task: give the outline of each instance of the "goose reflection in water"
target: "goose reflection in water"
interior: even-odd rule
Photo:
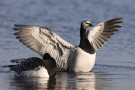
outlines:
[[[15,87],[14,89],[21,90],[29,89],[36,90],[46,90],[44,89],[53,90],[75,90],[73,89],[82,90],[95,90],[96,77],[94,73],[93,72],[81,73],[72,73],[62,72],[58,72],[56,76],[56,78],[32,78],[14,77],[11,82],[10,80],[10,85]]]
[[[56,86],[57,87],[61,88],[61,90],[95,90],[95,86],[96,80],[95,82],[96,79],[95,74],[93,72],[81,73],[68,73],[68,74],[64,72],[65,73],[57,73],[56,79],[57,78],[58,78],[60,79],[57,79]]]
[[[14,85],[15,88],[13,89],[18,90],[30,90],[28,89],[32,90],[30,89],[35,90],[47,90],[45,89],[51,90],[49,89],[54,90],[55,89],[56,79],[54,78],[28,78],[20,77],[22,78],[18,77],[14,77],[12,80],[14,81],[10,81],[10,85],[13,87]]]

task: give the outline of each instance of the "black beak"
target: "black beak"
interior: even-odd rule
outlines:
[[[93,26],[90,22],[89,26]]]

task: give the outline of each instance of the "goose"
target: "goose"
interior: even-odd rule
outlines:
[[[43,57],[43,59],[41,59],[37,57],[32,57],[25,59],[14,59],[10,61],[13,63],[18,63],[15,65],[7,65],[3,67],[9,67],[11,71],[12,70],[15,71],[17,76],[28,77],[40,77],[51,78],[55,77],[56,73],[56,64],[55,60],[51,57],[49,53],[45,53]]]
[[[58,35],[47,27],[40,27],[28,25],[18,24],[14,24],[15,28],[14,26],[15,33],[14,34],[19,41],[21,42],[29,48],[33,50],[38,53],[42,58],[45,52],[46,52],[50,54],[55,60],[57,65],[57,70],[60,71],[79,72],[87,72],[91,71],[95,63],[96,55],[96,53],[99,49],[101,47],[105,44],[112,35],[114,35],[114,32],[118,31],[118,29],[122,26],[120,25],[123,21],[122,18],[114,18],[100,23],[91,29],[87,31],[85,30],[89,27],[93,26],[90,21],[86,20],[81,23],[80,28],[80,42],[78,46],[75,46],[69,43],[64,40]]]

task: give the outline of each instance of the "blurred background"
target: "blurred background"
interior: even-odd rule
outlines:
[[[101,72],[103,74],[115,74],[115,77],[111,76],[108,78],[113,77],[112,84],[114,79],[115,82],[116,76],[118,81],[114,86],[116,85],[118,87],[114,89],[117,90],[121,90],[119,89],[127,90],[130,86],[129,90],[133,90],[134,86],[133,83],[135,83],[135,59],[134,61],[135,55],[135,4],[134,6],[135,1],[133,0],[73,0],[65,0],[67,1],[61,0],[6,0],[1,0],[0,3],[0,66],[10,64],[9,60],[17,58],[26,58],[35,56],[40,57],[39,55],[28,48],[18,41],[13,34],[14,32],[13,28],[15,23],[16,24],[23,24],[39,26],[44,27],[48,27],[59,35],[65,40],[74,45],[78,45],[80,40],[79,33],[80,23],[85,20],[90,20],[93,25],[95,26],[99,23],[113,18],[123,17],[123,21],[122,28],[120,28],[118,32],[117,31],[113,37],[98,51],[96,60],[96,64],[93,70],[93,72],[97,73]],[[4,72],[1,67],[0,72]],[[5,80],[1,78],[0,80]],[[0,84],[1,86],[4,84]],[[110,87],[109,90],[111,90]],[[121,81],[124,80],[126,81]]]

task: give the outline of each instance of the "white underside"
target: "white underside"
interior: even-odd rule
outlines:
[[[84,51],[80,48],[78,47],[76,50],[74,58],[70,64],[69,63],[70,67],[69,65],[69,71],[76,72],[87,72],[91,71],[94,66],[95,62],[96,52],[94,54],[90,54]]]
[[[22,71],[20,75],[18,76],[29,77],[44,77],[49,78],[49,76],[47,70],[46,71],[45,67],[38,67],[33,70],[23,71]]]

